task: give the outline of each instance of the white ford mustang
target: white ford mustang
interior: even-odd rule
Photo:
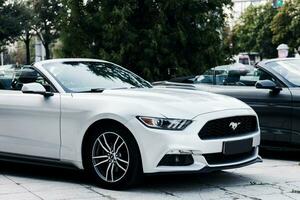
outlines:
[[[203,92],[170,88],[154,88],[146,81],[127,70],[112,63],[100,60],[84,59],[59,59],[36,63],[31,67],[27,67],[15,72],[14,78],[0,77],[0,154],[1,158],[25,162],[36,162],[42,164],[65,165],[71,165],[89,172],[101,186],[115,189],[133,184],[144,174],[202,172],[239,167],[251,164],[261,160],[258,154],[258,146],[260,142],[260,131],[256,114],[249,106],[233,98]]]

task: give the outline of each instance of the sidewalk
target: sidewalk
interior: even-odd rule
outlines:
[[[29,200],[42,199],[87,199],[130,200],[187,199],[224,199],[222,200],[243,199],[257,200],[264,199],[277,200],[292,199],[300,199],[300,170],[299,161],[285,161],[265,159],[263,163],[256,164],[248,167],[209,174],[182,176],[177,175],[167,176],[158,176],[147,178],[145,182],[138,187],[127,191],[112,191],[99,188],[86,179],[83,173],[76,171],[44,167],[36,167],[18,164],[12,164],[0,163],[0,200],[20,200],[25,199]]]

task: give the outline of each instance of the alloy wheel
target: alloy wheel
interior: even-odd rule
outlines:
[[[92,162],[95,170],[99,177],[104,181],[112,183],[117,182],[125,176],[128,170],[129,164],[129,153],[127,145],[123,138],[115,132],[103,132],[94,142],[92,153]]]

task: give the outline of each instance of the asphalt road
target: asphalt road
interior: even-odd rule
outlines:
[[[13,164],[0,162],[0,200],[47,199],[85,199],[128,200],[191,199],[199,200],[218,199],[227,200],[248,199],[252,200],[269,199],[271,200],[300,199],[300,157],[298,153],[291,157],[289,153],[280,153],[273,152],[265,156],[264,162],[243,168],[214,173],[197,175],[174,175],[149,177],[141,184],[135,188],[125,191],[112,191],[99,188],[86,178],[82,172],[70,170],[45,167],[40,167],[21,164]]]

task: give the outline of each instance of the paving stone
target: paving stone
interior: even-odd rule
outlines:
[[[191,200],[281,200],[300,199],[300,170],[299,161],[286,161],[265,159],[263,163],[256,164],[251,166],[216,173],[204,174],[192,176],[183,176],[175,175],[147,178],[145,183],[126,191],[115,191],[102,189],[87,181],[81,181],[81,177],[71,173],[65,176],[65,171],[53,170],[52,172],[39,173],[28,172],[20,170],[16,171],[12,170],[8,170],[4,172],[0,172],[0,200],[34,200],[38,199],[47,200],[139,200],[174,200],[178,199]]]
[[[40,200],[40,198],[29,192],[25,192],[27,193],[13,193],[2,195],[0,195],[0,199],[3,200]]]

